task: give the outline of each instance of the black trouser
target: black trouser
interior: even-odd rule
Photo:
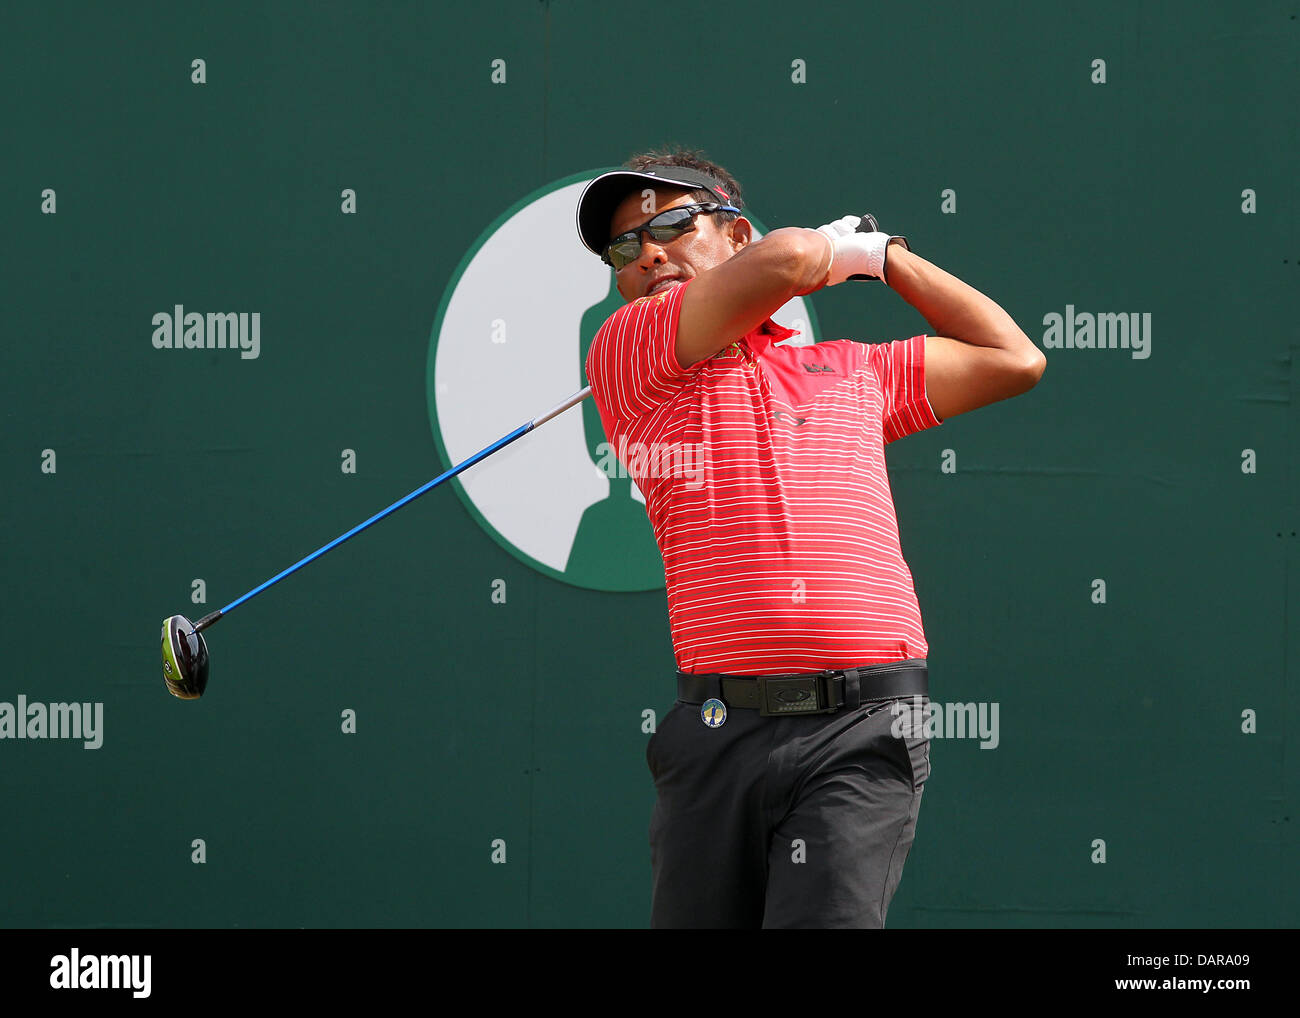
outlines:
[[[870,703],[829,714],[763,717],[754,709],[730,709],[722,726],[713,728],[702,722],[699,705],[677,701],[652,734],[645,754],[658,792],[649,832],[653,879],[651,928],[882,928],[914,836],[922,790],[929,775],[929,741],[920,735],[923,718],[910,697],[896,702],[913,718],[910,733],[892,701]]]

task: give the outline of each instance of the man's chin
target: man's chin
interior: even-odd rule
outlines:
[[[685,277],[676,277],[671,279],[664,281],[657,285],[647,292],[646,296],[652,296],[664,292],[668,289],[677,284],[685,281]]]

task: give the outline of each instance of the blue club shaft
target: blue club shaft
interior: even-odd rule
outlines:
[[[579,403],[591,393],[591,387],[586,387],[542,415],[527,422],[386,508],[245,594],[218,611],[206,616],[193,626],[196,632],[209,627],[229,612],[382,519],[461,472]]]

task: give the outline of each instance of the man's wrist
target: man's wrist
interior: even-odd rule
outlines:
[[[802,232],[816,234],[819,241],[813,247],[806,250],[815,259],[805,263],[804,271],[810,273],[804,277],[802,284],[807,288],[795,291],[794,296],[804,296],[828,286],[831,269],[834,264],[834,242],[825,234],[818,230],[807,229]],[[827,246],[823,246],[820,241],[824,241]],[[824,262],[825,268],[820,268]]]
[[[885,257],[883,266],[884,276],[883,280],[887,285],[891,285],[890,278],[896,269],[901,272],[906,270],[904,263],[911,252],[904,237],[896,236],[890,238],[885,247]]]
[[[819,274],[821,281],[818,285],[817,290],[826,287],[829,283],[830,276],[834,261],[834,250],[835,246],[833,241],[830,237],[826,237],[829,247],[829,256],[825,273]]]

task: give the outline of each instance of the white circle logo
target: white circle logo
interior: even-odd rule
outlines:
[[[460,463],[587,385],[583,363],[599,326],[624,303],[615,286],[613,270],[585,248],[576,235],[576,206],[585,185],[604,170],[574,175],[546,185],[516,203],[487,228],[462,260],[441,300],[430,341],[426,381],[428,410],[434,438],[449,466]],[[598,449],[606,440],[593,399],[588,399],[455,477],[451,482],[473,517],[504,549],[539,572],[579,587],[610,591],[645,591],[664,587],[663,566],[639,492],[623,470],[608,469],[612,458]],[[811,305],[796,296],[770,317],[801,334],[786,342],[803,345],[816,341],[817,329]],[[746,211],[757,240],[766,230]]]

